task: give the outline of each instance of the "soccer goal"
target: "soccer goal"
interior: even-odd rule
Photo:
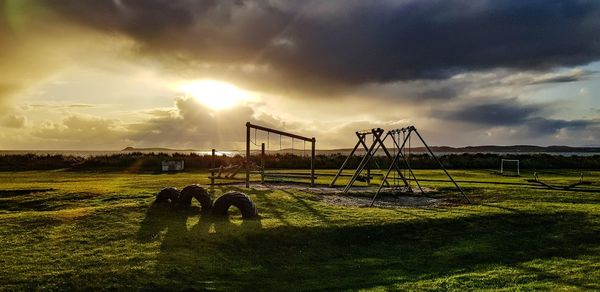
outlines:
[[[520,176],[520,164],[519,160],[509,159],[501,159],[501,163],[500,174],[503,175],[513,175]],[[506,165],[508,167],[505,167],[505,163]]]

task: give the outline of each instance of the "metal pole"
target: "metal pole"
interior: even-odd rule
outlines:
[[[387,157],[387,158],[392,160],[395,158],[394,157],[388,150],[385,146],[385,141],[390,134],[389,131],[381,140],[381,135],[383,134],[383,130],[378,128],[372,131],[374,139],[373,143],[376,143],[377,145],[374,150],[368,151],[372,153],[372,155],[367,162],[369,162],[377,152],[379,150],[380,146]],[[403,175],[401,170],[397,163],[396,162],[395,168],[404,183],[405,186],[408,187],[408,183]],[[367,146],[363,141],[363,145],[368,152]],[[381,132],[380,136],[375,134],[378,133]],[[361,172],[364,167],[364,166],[363,166],[360,170]],[[386,184],[388,184],[386,180]]]
[[[264,184],[265,168],[265,143],[262,143],[261,146],[261,184]]]
[[[406,164],[408,168],[409,172],[409,173],[414,179],[421,193],[425,193],[424,192],[418,180],[414,174],[414,173],[407,159],[401,152],[402,148],[399,148],[401,154],[400,154],[403,160]],[[393,139],[396,146],[399,147],[400,147],[398,143],[397,143],[395,139]],[[408,137],[411,133],[409,131]],[[409,137],[408,139],[410,139]]]
[[[383,189],[384,181],[387,181],[387,179],[393,168],[393,166],[391,163],[390,166],[387,171],[383,178],[383,180],[380,184],[375,195],[374,195],[370,204],[370,207],[372,207],[377,197],[381,191],[382,187]],[[396,155],[393,160],[392,163],[397,162],[399,155]]]
[[[315,165],[316,147],[316,139],[313,137],[312,136],[311,147],[311,187],[314,187],[315,185]]]
[[[364,143],[365,138],[364,140],[365,135],[364,137],[365,134],[359,134],[357,131],[357,135],[362,135],[363,138],[359,140],[359,143],[361,143],[366,151],[368,151],[369,147]],[[377,162],[375,160],[375,163],[379,170],[381,168]],[[375,154],[377,152],[379,147],[378,146],[375,150]],[[385,138],[388,138],[386,137],[385,136],[383,140],[385,141]],[[386,184],[389,185],[389,182],[388,184],[386,180]]]
[[[374,140],[372,144],[359,164],[349,183],[346,186],[343,191],[345,193],[347,192],[356,180],[360,174],[360,172],[364,169],[364,165],[370,160],[371,154],[376,145],[377,141]],[[381,136],[382,132],[376,132],[374,129],[373,134],[373,135],[377,135]]]
[[[215,149],[212,149],[211,154],[212,152],[211,159],[211,168],[210,173],[211,177],[210,181],[211,187],[214,186],[214,177],[215,159]]]
[[[376,137],[376,141],[377,139],[379,142],[379,144],[377,148],[374,153],[376,153],[380,146],[384,151],[384,152],[388,158],[389,159],[393,159],[393,157],[389,152],[385,146],[384,143],[388,136],[391,136],[389,132],[388,132],[384,138],[385,139],[380,139],[380,137]],[[408,183],[406,179],[398,165],[398,161],[396,164],[396,169],[399,175],[403,181],[406,187],[410,188]]]
[[[373,143],[367,152],[365,156],[361,161],[353,176],[348,184],[345,188],[343,192],[346,193],[355,182],[358,177],[366,165],[378,150],[381,146],[388,157],[388,158],[392,158],[391,156],[383,144],[385,140],[388,137],[389,131],[386,135],[382,141],[381,136],[384,131],[380,128],[376,129],[372,129],[372,133],[374,138]],[[407,183],[404,179],[405,185],[407,185]],[[396,168],[399,172],[401,171],[397,168]]]
[[[441,162],[433,152],[424,140],[416,129],[417,128],[412,127],[412,130],[417,134],[419,138],[432,156],[438,163],[445,173],[461,193],[464,198],[466,199],[469,204],[471,204],[471,202],[462,189],[456,182],[448,172]]]
[[[378,188],[378,189],[371,202],[370,207],[372,207],[384,184],[395,165],[397,163],[399,158],[401,154],[401,151],[398,151],[398,152],[393,159],[391,164],[382,181]],[[409,135],[406,136],[403,142],[401,147],[398,149],[400,150],[403,148],[407,140],[407,138],[410,134],[410,132],[409,131]]]
[[[359,136],[359,140],[345,160],[340,168],[329,185],[331,187],[333,187],[335,183],[343,171],[346,165],[354,154],[358,147],[361,143],[362,141],[358,133],[357,132],[357,136]]]
[[[382,148],[388,159],[394,160],[393,159],[393,157],[385,146],[384,143],[388,136],[391,136],[389,132],[383,137],[385,138],[381,139],[381,135],[378,136],[380,137],[375,137],[376,135],[374,134],[374,142],[378,144],[374,150],[372,150],[373,156],[376,154],[380,147]],[[397,172],[402,179],[406,187],[407,186],[408,188],[408,183],[405,178],[402,174],[400,169],[398,165],[398,163],[396,163],[395,167]],[[363,143],[363,144],[366,150],[367,145]],[[377,131],[384,131],[381,129],[377,129]],[[368,159],[370,160],[372,157]],[[388,184],[387,182],[386,180],[386,184]]]
[[[371,186],[370,185],[371,180],[370,179],[371,175],[370,162],[371,161],[367,162],[366,166],[367,170],[365,171],[367,171],[367,175],[366,180],[367,186]]]
[[[245,180],[246,188],[249,188],[250,174],[250,128],[251,124],[247,122],[246,127],[246,176]]]

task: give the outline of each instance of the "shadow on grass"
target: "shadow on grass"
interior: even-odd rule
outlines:
[[[55,189],[49,188],[42,189],[44,188],[40,189],[26,189],[6,190],[0,190],[0,196],[1,198],[8,197],[12,197],[24,195],[28,195],[38,193],[43,193],[53,191],[55,191]]]
[[[212,233],[219,233],[224,235],[233,234],[241,230],[254,231],[261,229],[260,219],[243,220],[241,224],[236,224],[230,221],[229,218],[217,218],[206,215],[200,215],[200,207],[195,207],[183,209],[174,207],[167,203],[154,203],[148,209],[145,217],[137,234],[138,241],[150,241],[158,239],[162,231],[166,231],[164,238],[171,238],[172,236],[179,237],[183,236],[196,238],[200,236],[205,236],[211,231],[211,227],[214,229]],[[200,216],[200,218],[196,224],[189,228],[187,223],[189,218]]]
[[[593,254],[600,244],[600,235],[588,226],[594,225],[587,214],[573,212],[560,212],[551,214],[523,213],[475,215],[458,218],[431,219],[369,226],[280,227],[264,229],[259,220],[244,221],[241,225],[202,217],[196,225],[189,227],[187,222],[191,212],[179,212],[154,206],[149,209],[138,233],[140,240],[161,240],[161,246],[155,273],[155,281],[146,288],[169,289],[297,290],[339,290],[384,287],[393,288],[397,285],[408,284],[472,272],[492,270],[500,266],[518,267],[522,263],[537,259],[570,258]],[[563,275],[545,271],[522,271],[530,276],[527,281],[543,281],[589,289],[599,288],[582,277],[563,279]],[[476,287],[498,288],[513,284],[513,278],[498,276]],[[453,283],[454,288],[469,288],[459,283]],[[166,230],[163,236],[158,235],[162,230]]]
[[[16,193],[16,195],[1,197],[2,193],[0,193],[0,211],[52,211],[64,209],[68,207],[71,204],[88,200],[100,196],[96,193],[83,192],[45,195],[45,193],[50,191],[51,189],[50,190]]]

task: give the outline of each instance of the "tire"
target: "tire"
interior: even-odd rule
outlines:
[[[251,198],[240,192],[232,191],[224,194],[216,200],[213,206],[212,213],[215,216],[220,217],[224,217],[228,216],[228,210],[231,206],[235,206],[240,210],[242,214],[242,218],[247,219],[258,218],[258,213],[257,208]]]
[[[180,193],[178,189],[172,187],[168,187],[161,190],[156,197],[156,202],[159,203],[164,202],[173,203],[177,203],[179,199],[180,195]]]
[[[189,207],[192,203],[192,199],[194,198],[200,203],[201,207],[201,212],[204,213],[210,212],[213,206],[213,203],[211,197],[205,189],[198,185],[189,185],[182,189],[179,201],[179,205],[183,207]]]

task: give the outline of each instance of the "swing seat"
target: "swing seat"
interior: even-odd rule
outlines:
[[[215,176],[210,176],[209,174],[208,178],[211,179],[215,179],[228,180],[237,181],[241,181],[245,180],[244,178],[232,177]]]
[[[306,179],[310,179],[312,175],[308,174],[293,174],[273,173],[265,173],[264,176],[266,178],[289,178]],[[317,177],[315,174],[314,178],[317,179]]]

